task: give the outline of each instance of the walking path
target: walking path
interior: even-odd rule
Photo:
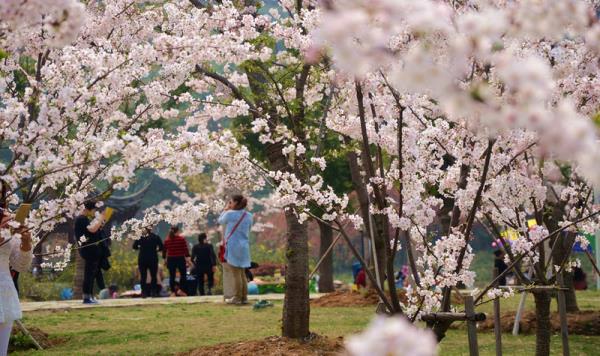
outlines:
[[[114,299],[100,300],[99,304],[93,305],[82,304],[81,300],[57,301],[33,302],[25,302],[21,303],[22,310],[25,312],[51,310],[80,309],[87,308],[118,307],[175,304],[215,303],[223,303],[223,295],[214,295],[212,296],[173,297],[161,298],[134,298]],[[261,295],[249,295],[248,298],[251,303],[258,300],[280,301],[284,299],[284,294],[265,294]],[[320,298],[323,294],[316,293],[309,295],[311,299]]]

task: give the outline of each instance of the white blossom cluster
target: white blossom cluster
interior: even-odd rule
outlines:
[[[379,355],[408,356],[430,356],[437,355],[437,344],[434,334],[430,331],[425,329],[421,329],[409,322],[406,318],[397,316],[388,318],[383,317],[379,317],[373,320],[366,330],[362,333],[349,337],[346,342],[346,349],[350,355],[356,356]]]
[[[468,1],[456,8],[451,7],[457,2],[394,0],[371,1],[355,0],[338,5],[337,1],[324,15],[317,36],[319,46],[328,46],[338,68],[364,78],[381,69],[389,73],[389,80],[401,91],[409,94],[426,95],[434,100],[452,121],[465,121],[468,127],[492,134],[514,128],[525,128],[537,131],[542,148],[566,159],[573,159],[586,177],[596,183],[600,182],[598,171],[594,166],[598,156],[596,131],[586,115],[595,115],[598,107],[597,97],[593,93],[598,86],[598,49],[600,25],[589,2],[584,0],[522,1],[514,2]],[[581,85],[587,89],[573,90]]]

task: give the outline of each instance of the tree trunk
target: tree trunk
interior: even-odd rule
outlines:
[[[309,335],[309,319],[310,315],[308,269],[308,233],[306,224],[300,224],[295,214],[291,211],[286,211],[285,214],[288,231],[287,238],[287,248],[286,252],[287,264],[285,279],[286,286],[283,311],[283,319],[282,336],[292,338],[303,338]]]
[[[387,269],[387,261],[388,247],[390,243],[389,228],[387,217],[382,215],[377,215],[373,217],[374,231],[374,243],[379,272],[379,285],[383,288],[386,279]],[[394,279],[393,271],[390,278]]]
[[[292,338],[303,338],[309,335],[309,320],[310,314],[308,268],[308,231],[306,223],[300,224],[291,205],[285,212],[287,230],[286,253],[285,291],[282,321],[282,336]],[[286,158],[282,153],[282,144],[278,142],[267,146],[266,153],[272,170],[291,171]],[[303,178],[298,174],[297,177]]]
[[[323,293],[334,292],[333,273],[333,251],[330,252],[323,260],[319,269],[319,280],[318,284],[319,292]],[[320,252],[319,256],[322,257],[333,242],[333,230],[329,224],[319,222],[320,236]]]
[[[351,150],[347,153],[353,186],[357,194],[364,226],[364,232],[370,242],[371,240],[371,225],[369,209],[369,200],[365,182],[362,176],[357,154]],[[375,245],[375,252],[377,255],[377,264],[379,268],[378,274],[380,277],[380,285],[383,286],[386,262],[385,255],[385,239],[378,234],[382,232],[382,230],[377,228],[378,224],[374,216],[373,221],[374,225],[372,230],[374,235]],[[369,261],[375,275],[375,265],[373,260]],[[344,142],[348,144],[352,141],[346,137]]]
[[[552,264],[559,265],[571,254],[572,248],[576,234],[568,232],[570,233],[559,234],[551,240],[550,246],[554,249],[554,253],[552,256]],[[563,270],[562,274],[564,285],[568,289],[565,293],[565,297],[566,309],[568,313],[579,311],[573,281],[573,274]],[[552,207],[551,214],[546,214],[543,221],[549,231],[555,231],[559,229],[558,223],[561,219],[563,209],[557,206],[549,205]],[[557,245],[553,247],[555,243]]]
[[[565,291],[565,299],[566,309],[567,313],[572,313],[577,312],[580,310],[578,307],[576,295],[573,282],[573,273],[569,272],[563,271],[562,274],[564,284],[564,288],[565,287],[569,289]]]
[[[550,353],[550,339],[551,335],[550,312],[550,307],[551,297],[547,291],[539,291],[533,293],[535,302],[536,324],[536,356],[548,356]]]
[[[282,320],[282,335],[291,338],[303,338],[309,335],[309,319],[310,315],[308,269],[308,232],[306,223],[300,224],[294,210],[294,206],[288,206],[285,212],[287,230],[286,269],[285,282],[286,286]],[[301,127],[304,119],[303,98],[300,100],[302,108],[296,115],[292,115],[284,119],[279,116],[276,106],[271,100],[267,89],[269,81],[262,70],[249,65],[245,70],[257,107],[262,110],[270,116],[269,128],[274,131],[277,125],[289,120]],[[306,182],[306,177],[303,173],[301,160],[297,160],[293,163],[288,162],[287,157],[282,153],[283,145],[281,141],[266,145],[266,156],[272,171],[291,172],[302,182]],[[296,89],[297,93],[304,90],[309,67],[305,66],[302,71],[305,76],[301,75],[296,83]],[[295,133],[300,141],[304,141],[304,131],[302,128]],[[253,113],[254,117],[258,117],[258,113]]]
[[[571,253],[573,242],[574,244],[575,234],[570,232],[562,236],[562,233],[556,237],[555,242],[557,245],[555,248],[555,252],[553,256],[553,264],[559,265],[568,258]],[[562,274],[564,285],[568,289],[565,293],[566,312],[570,313],[579,311],[573,281],[573,275],[571,272],[563,271]]]
[[[461,221],[461,211],[454,199],[450,203],[452,207],[451,212],[451,217],[447,227],[449,231],[443,230],[444,235],[450,234],[452,228],[460,226]],[[444,338],[448,329],[452,323],[451,321],[441,321],[428,326],[431,327],[439,343]],[[451,305],[451,288],[445,287],[443,293],[441,311],[446,312],[450,311]],[[461,164],[460,172],[459,187],[461,189],[465,189],[467,185],[467,179],[470,168],[467,164]]]
[[[77,250],[72,252],[74,256],[75,262],[75,268],[73,284],[73,299],[81,299],[83,295],[82,294],[82,288],[84,272],[84,260],[80,255]]]

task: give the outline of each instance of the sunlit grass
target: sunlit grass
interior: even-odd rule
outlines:
[[[65,338],[66,342],[44,352],[30,351],[21,354],[33,355],[52,354],[60,355],[121,354],[147,355],[152,354],[170,354],[213,344],[261,338],[280,334],[282,303],[275,303],[275,307],[256,311],[249,307],[236,307],[217,304],[165,305],[156,306],[84,309],[67,311],[43,311],[26,313],[24,321],[26,325],[40,328],[55,338]],[[332,337],[343,336],[363,330],[373,316],[373,308],[324,308],[312,307],[311,312],[311,331]],[[504,355],[533,354],[535,339],[533,335],[517,336],[503,334]],[[449,330],[448,336],[441,344],[441,355],[468,355],[466,330]],[[571,355],[593,355],[600,347],[600,336],[570,336]],[[494,355],[494,336],[492,332],[479,332],[478,336],[481,355]],[[596,292],[578,293],[580,306],[585,309],[600,308],[600,293]],[[518,302],[518,297],[503,301],[503,311],[514,310]],[[553,354],[561,354],[560,337],[555,335],[552,339]],[[528,298],[527,308],[533,308],[532,298]],[[491,306],[483,305],[479,310],[488,311]]]

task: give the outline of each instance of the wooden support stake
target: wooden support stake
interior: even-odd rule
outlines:
[[[467,316],[467,313],[440,312],[435,313],[421,315],[421,319],[426,322],[434,323],[439,321],[442,322],[452,321],[450,322],[459,321],[471,321],[478,322],[485,321],[486,317],[485,313],[475,313],[471,315]]]
[[[38,342],[31,334],[27,329],[21,322],[20,320],[15,320],[15,323],[18,328],[27,336],[30,338],[38,350],[43,350],[42,346],[41,346]]]
[[[468,336],[469,348],[470,356],[479,356],[478,346],[477,339],[477,330],[476,321],[472,320],[468,320],[467,323]],[[466,315],[468,319],[475,315],[474,306],[474,297],[469,295],[464,297],[465,303],[465,309]]]
[[[561,328],[562,346],[564,356],[568,356],[570,355],[568,339],[568,325],[567,321],[566,308],[565,293],[562,287],[564,286],[563,282],[562,273],[558,272],[556,277],[558,284],[561,288],[558,292],[558,306],[560,321]]]
[[[525,303],[527,295],[527,291],[524,291],[521,296],[521,297],[517,311],[515,317],[512,333],[516,337],[519,333],[520,321],[525,307]],[[526,272],[525,276],[528,278],[532,275],[532,273],[531,269]]]
[[[338,242],[341,236],[341,233],[338,233],[338,234],[334,240],[317,263],[315,267],[309,276],[309,281],[319,269],[322,263],[325,259],[331,252],[336,243]]]
[[[594,258],[588,250],[585,251],[585,252],[593,267],[595,272],[596,272],[597,276],[599,276],[600,278],[600,271],[594,259]]]
[[[502,356],[502,333],[500,319],[500,298],[496,297],[493,302],[494,310],[494,328],[496,343],[495,348],[497,356]],[[493,275],[495,280],[499,273],[498,268],[494,268]],[[499,283],[497,280],[496,287],[498,287]]]

